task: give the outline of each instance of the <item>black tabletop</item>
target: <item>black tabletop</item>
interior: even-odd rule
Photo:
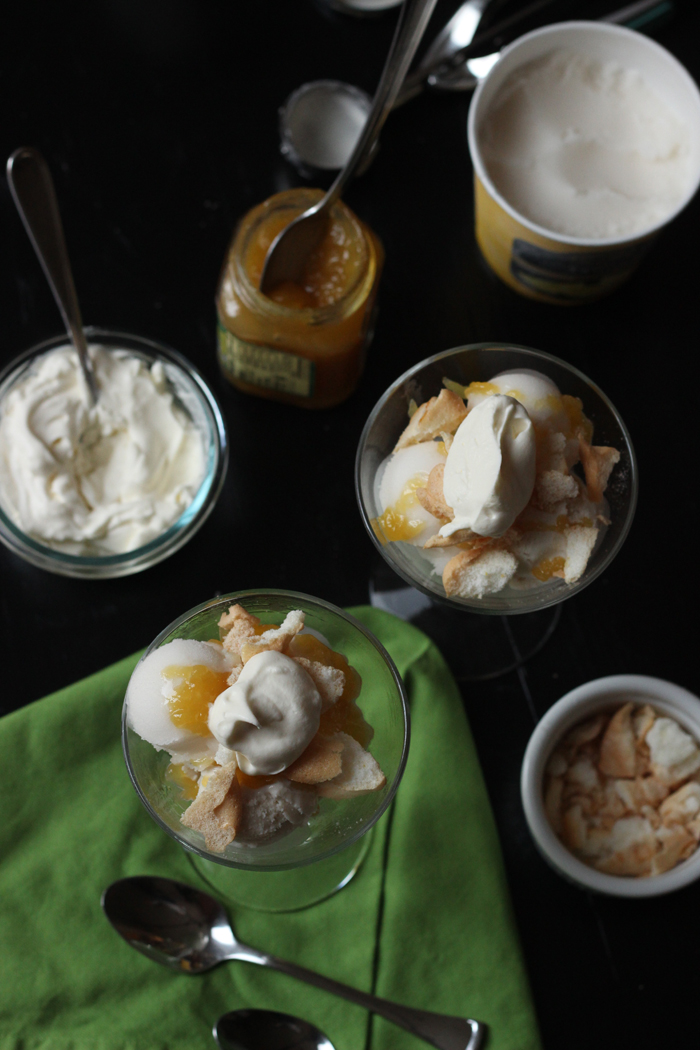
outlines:
[[[2,157],[24,144],[39,147],[53,172],[85,322],[163,340],[187,356],[207,378],[223,406],[230,436],[231,462],[221,500],[201,531],[175,556],[141,574],[100,583],[63,578],[34,568],[0,547],[3,669],[0,712],[11,711],[147,645],[173,617],[216,594],[260,585],[303,591],[342,606],[366,602],[376,554],[360,520],[353,490],[353,458],[366,416],[390,382],[413,363],[449,347],[492,339],[529,345],[566,359],[601,385],[627,422],[640,460],[640,498],[636,519],[622,551],[599,580],[564,605],[560,624],[544,650],[523,668],[491,682],[464,685],[463,694],[493,805],[546,1050],[679,1045],[697,1029],[692,980],[700,955],[693,933],[700,891],[696,885],[664,898],[633,902],[587,894],[557,877],[537,854],[524,824],[518,782],[523,751],[536,720],[566,691],[590,679],[613,673],[648,673],[699,691],[691,601],[697,581],[697,497],[693,457],[698,442],[697,291],[698,197],[659,239],[635,276],[608,299],[572,309],[539,304],[517,296],[486,271],[474,242],[472,176],[465,131],[470,96],[424,94],[390,116],[373,167],[346,192],[347,203],[378,232],[387,250],[376,333],[360,388],[339,408],[313,413],[238,393],[220,376],[215,358],[214,287],[237,217],[275,191],[302,181],[278,153],[277,108],[300,83],[329,76],[374,91],[395,23],[396,11],[371,19],[350,19],[309,0],[95,0],[58,4],[28,0],[3,28],[0,51]],[[2,362],[61,329],[60,318],[4,182],[0,189]],[[699,77],[700,9],[685,0],[653,35]],[[432,35],[457,5],[441,0],[428,33]]]

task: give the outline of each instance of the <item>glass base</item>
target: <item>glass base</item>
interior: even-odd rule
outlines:
[[[371,604],[415,625],[433,640],[442,653],[457,681],[480,681],[499,677],[519,667],[541,650],[553,633],[560,619],[561,604],[540,611],[509,616],[487,615],[454,609],[433,600],[422,592],[409,586],[382,561],[375,565],[369,586]]]
[[[188,860],[199,878],[221,901],[244,906],[258,911],[274,913],[297,911],[321,902],[345,887],[358,871],[370,848],[372,835],[371,830],[354,844],[324,860],[296,868],[280,871],[249,871],[220,864],[188,852]]]

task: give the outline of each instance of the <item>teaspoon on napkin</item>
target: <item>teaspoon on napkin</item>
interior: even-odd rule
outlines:
[[[441,1050],[478,1050],[486,1036],[486,1025],[474,1020],[413,1009],[363,992],[246,945],[238,941],[222,906],[206,893],[166,878],[142,876],[121,879],[111,884],[102,895],[102,906],[107,917],[117,931],[128,943],[151,959],[181,973],[198,974],[206,971],[226,960],[239,960],[273,968],[359,1005],[405,1029]]]
[[[213,1030],[213,1034],[221,1050],[259,1050],[263,1047],[273,1050],[335,1050],[334,1046],[321,1030],[309,1023],[294,1016],[271,1011],[255,1009],[241,1009],[226,1013],[219,1019]]]

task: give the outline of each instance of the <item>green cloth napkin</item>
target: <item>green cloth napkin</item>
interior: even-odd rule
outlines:
[[[120,713],[126,684],[138,657],[134,656],[0,720],[3,816],[0,828],[0,1045],[3,1050],[207,1050],[214,1045],[210,1030],[222,1012],[243,1007],[267,1008],[300,1015],[325,1031],[338,1050],[417,1050],[427,1044],[360,1008],[281,974],[241,962],[225,964],[200,977],[175,974],[143,957],[119,938],[100,911],[101,890],[119,877],[150,873],[197,882],[184,851],[152,822],[130,784],[120,749]],[[420,1008],[478,1018],[490,1025],[489,1050],[535,1050],[539,1045],[536,1022],[511,911],[496,830],[474,747],[457,689],[438,650],[421,632],[386,613],[365,606],[351,611],[383,641],[406,683],[411,705],[412,735],[409,761],[392,810],[377,825],[368,858],[353,881],[333,898],[301,912],[273,916],[241,908],[231,910],[234,927],[243,941],[378,995]]]

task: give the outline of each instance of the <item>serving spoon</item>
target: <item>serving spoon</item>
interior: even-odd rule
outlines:
[[[69,335],[77,352],[92,404],[98,400],[98,389],[94,372],[89,356],[77,297],[52,177],[44,159],[37,149],[22,147],[13,152],[7,162],[7,178],[14,201],[43,269],[62,315]]]
[[[334,1046],[321,1030],[309,1023],[294,1016],[266,1010],[248,1009],[242,1009],[222,1014],[213,1030],[213,1034],[221,1050],[311,1050],[335,1050]]]
[[[186,885],[166,878],[147,876],[119,879],[108,887],[102,896],[102,906],[108,919],[120,935],[132,946],[152,960],[180,973],[197,974],[205,972],[226,960],[239,960],[275,969],[357,1004],[405,1029],[441,1050],[478,1050],[485,1038],[486,1026],[474,1020],[413,1009],[366,993],[241,943],[236,937],[222,906],[212,896]]]
[[[330,209],[370,152],[392,107],[437,0],[405,0],[381,78],[362,132],[348,161],[322,199],[293,220],[273,240],[266,257],[259,286],[263,294],[267,294],[277,285],[286,281],[298,281],[303,273],[308,257],[321,241],[328,227]]]

